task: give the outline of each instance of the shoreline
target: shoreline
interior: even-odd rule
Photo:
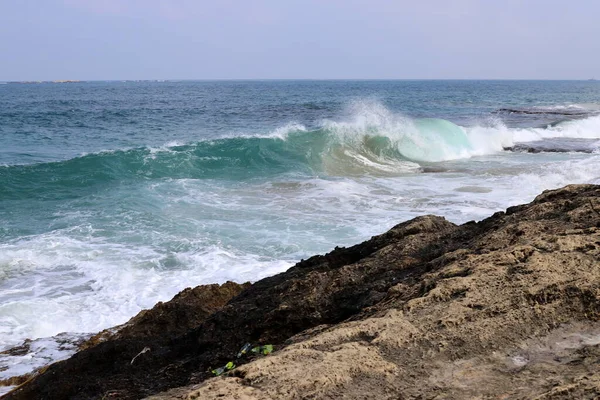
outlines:
[[[561,189],[545,191],[529,204],[511,207],[481,221],[457,225],[435,216],[416,217],[362,243],[303,260],[287,271],[251,284],[204,285],[178,293],[172,300],[143,311],[123,325],[99,333],[81,345],[80,351],[70,358],[45,367],[3,398],[8,399],[51,398],[179,398],[193,395],[202,398],[247,396],[251,398],[292,398],[340,396],[362,398],[501,396],[559,398],[575,393],[600,394],[600,376],[588,367],[600,361],[600,267],[600,185],[571,185]],[[274,345],[275,354],[237,359],[236,355],[243,344]],[[235,359],[237,368],[215,379],[210,370]]]

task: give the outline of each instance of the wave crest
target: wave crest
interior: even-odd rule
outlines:
[[[495,153],[521,142],[537,141],[552,138],[575,138],[600,139],[600,116],[562,122],[545,128],[508,128],[497,120],[486,126],[463,127],[441,118],[413,119],[391,111],[378,102],[354,103],[347,121],[324,121],[313,130],[299,124],[288,124],[262,135],[240,135],[185,144],[171,143],[159,148],[140,148],[94,153],[63,161],[30,165],[0,166],[0,199],[16,199],[46,196],[57,196],[61,198],[80,195],[82,190],[98,190],[114,181],[131,183],[151,179],[217,179],[236,180],[270,176],[285,173],[316,175],[399,174],[419,172],[420,164],[465,158]]]

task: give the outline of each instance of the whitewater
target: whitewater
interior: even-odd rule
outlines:
[[[201,284],[254,281],[285,270],[301,259],[364,240],[410,218],[425,214],[442,215],[456,224],[481,219],[510,206],[531,201],[541,191],[573,183],[600,183],[600,85],[596,82],[393,81],[278,81],[268,82],[89,82],[67,85],[1,85],[0,94],[0,352],[33,339],[27,354],[0,354],[0,379],[25,373],[74,353],[77,343],[90,334],[123,323],[143,309],[170,298],[184,288]]]

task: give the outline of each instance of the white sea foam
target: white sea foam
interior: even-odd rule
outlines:
[[[365,138],[382,136],[389,139],[391,143],[401,154],[411,160],[435,162],[461,159],[496,153],[517,143],[534,141],[552,138],[580,138],[591,139],[600,138],[600,116],[592,116],[587,118],[562,122],[545,128],[508,128],[499,120],[492,120],[489,124],[464,127],[456,125],[449,121],[437,119],[412,119],[400,114],[392,112],[381,104],[374,102],[357,102],[351,108],[350,116],[347,121],[324,121],[322,126],[338,137],[341,142],[357,147],[364,143]],[[569,108],[580,106],[565,106]]]
[[[18,344],[26,338],[37,338],[53,336],[61,332],[94,332],[123,322],[142,309],[152,307],[156,302],[167,300],[184,287],[209,282],[223,282],[227,280],[255,280],[287,268],[290,264],[284,261],[266,259],[255,255],[241,254],[214,246],[198,250],[168,254],[147,246],[129,246],[91,239],[85,241],[72,238],[69,233],[57,231],[0,246],[0,281],[3,290],[0,295],[0,342],[3,348]],[[173,265],[170,270],[165,265]]]
[[[417,119],[390,110],[382,104],[375,101],[356,101],[349,106],[345,118],[322,121],[312,134],[331,134],[330,142],[344,146],[343,152],[357,163],[366,166],[368,170],[379,170],[385,172],[404,172],[412,170],[414,165],[403,163],[397,163],[397,159],[385,155],[384,148],[370,149],[369,138],[385,138],[389,140],[389,150],[394,149],[406,159],[416,162],[436,162],[461,159],[497,153],[518,143],[529,142],[553,138],[567,138],[600,139],[600,116],[592,114],[586,118],[565,121],[543,128],[509,128],[499,119],[491,119],[485,124],[469,126],[459,126],[450,121],[435,118]],[[271,130],[263,132],[232,132],[214,137],[206,137],[188,141],[170,141],[158,146],[143,148],[128,147],[116,149],[109,149],[91,153],[81,153],[78,157],[111,154],[141,150],[148,153],[144,159],[150,161],[165,153],[176,154],[192,150],[195,145],[231,139],[270,139],[286,141],[311,131],[305,126],[296,122],[289,122]],[[600,104],[572,104],[542,107],[549,110],[600,110]]]
[[[366,144],[365,139],[383,137],[389,139],[389,147],[408,159],[414,161],[439,161],[466,158],[478,152],[472,148],[467,134],[464,129],[448,121],[437,119],[417,120],[392,112],[381,104],[374,102],[358,102],[353,104],[349,121],[324,121],[322,125],[328,131],[338,138],[340,142],[359,150],[364,149]]]
[[[264,132],[259,132],[251,133],[236,131],[221,135],[215,138],[201,140],[200,142],[205,141],[210,141],[227,139],[242,138],[253,139],[251,138],[264,139],[272,139],[287,140],[290,134],[298,133],[307,131],[307,127],[302,124],[295,122],[289,122],[271,130]]]
[[[546,128],[517,128],[509,129],[503,126],[492,128],[489,132],[490,136],[509,133],[512,137],[512,143],[525,142],[529,142],[552,138],[570,138],[593,139],[600,138],[600,116],[593,116],[583,119],[566,121]]]
[[[290,123],[283,126],[277,128],[271,132],[270,132],[265,135],[256,135],[256,137],[275,138],[283,140],[286,140],[289,134],[293,132],[304,132],[307,130],[305,126],[301,124],[295,123]]]
[[[130,208],[141,207],[157,225],[150,226],[137,215],[121,215],[104,208],[102,212],[62,209],[60,217],[68,227],[0,243],[0,350],[19,344],[26,339],[47,338],[63,332],[92,333],[124,322],[144,308],[169,299],[185,287],[230,280],[251,281],[285,270],[300,258],[326,251],[337,245],[350,245],[382,232],[399,222],[423,214],[439,214],[457,222],[483,218],[509,206],[530,201],[543,190],[562,186],[569,183],[600,182],[600,154],[514,154],[502,152],[502,148],[516,143],[553,137],[600,138],[600,117],[569,121],[547,128],[513,129],[494,121],[484,126],[463,127],[437,120],[427,125],[390,111],[379,103],[357,103],[344,121],[324,121],[316,134],[332,136],[323,151],[330,159],[329,170],[302,177],[279,176],[273,179],[230,183],[213,180],[173,178],[143,181],[125,194]],[[27,357],[0,358],[0,369],[8,367],[0,377],[19,373],[70,354],[72,347],[62,345],[54,339],[41,339]],[[419,164],[393,155],[408,154],[405,146],[412,146],[409,152],[441,163],[446,173],[417,173]],[[291,140],[308,132],[305,126],[289,124],[260,136],[277,140]],[[177,150],[181,143],[170,142],[149,152],[154,155]],[[123,197],[114,197],[107,204],[122,204]],[[119,196],[118,188],[101,196]],[[459,139],[455,143],[444,135]],[[329,173],[338,167],[339,174]],[[387,173],[364,173],[379,170]]]
[[[537,106],[532,109],[539,110],[544,110],[561,111],[563,110],[568,111],[572,111],[595,112],[600,111],[600,105],[591,103],[578,103],[574,104],[563,104],[547,106]]]
[[[399,222],[423,214],[442,214],[454,222],[480,219],[509,206],[530,201],[543,190],[571,183],[600,182],[600,156],[585,154],[574,156],[556,154],[545,156],[526,154],[519,155],[497,154],[483,157],[475,164],[470,160],[458,160],[447,165],[453,172],[434,174],[412,174],[400,178],[369,176],[309,179],[226,186],[192,179],[171,180],[152,184],[151,191],[165,203],[164,218],[191,226],[178,240],[182,244],[169,252],[160,244],[152,245],[152,241],[165,237],[169,232],[148,233],[153,239],[128,244],[120,238],[116,243],[103,236],[103,231],[87,226],[78,226],[23,238],[0,245],[0,350],[19,344],[25,339],[47,338],[62,332],[93,332],[122,323],[142,309],[169,299],[183,288],[205,283],[254,280],[285,270],[297,259],[327,250],[336,245],[350,245],[384,231]],[[73,347],[58,345],[56,339],[43,339],[35,351],[25,357],[0,358],[0,367],[8,367],[3,376],[20,373],[73,353]],[[203,239],[202,229],[219,239],[212,244]],[[77,213],[69,216],[71,224],[90,216]]]
[[[201,249],[166,254],[150,246],[127,246],[94,239],[82,240],[73,239],[68,231],[58,231],[21,240],[0,247],[0,351],[19,345],[26,339],[33,339],[26,354],[17,356],[0,356],[0,379],[23,374],[52,362],[69,357],[76,349],[75,342],[87,333],[91,333],[123,323],[142,309],[152,307],[156,302],[168,300],[183,288],[204,283],[222,283],[228,280],[240,281],[253,281],[289,269],[290,262],[213,246]],[[65,334],[61,332],[77,332],[80,334]]]
[[[197,159],[187,146],[231,139],[270,139],[288,141],[308,132],[313,134],[312,140],[318,140],[318,135],[329,135],[327,148],[322,149],[326,170],[334,174],[376,172],[393,173],[414,171],[416,164],[408,162],[437,162],[462,159],[497,153],[516,144],[554,138],[600,139],[600,115],[580,119],[565,121],[543,128],[509,128],[498,119],[490,120],[485,124],[470,126],[460,126],[446,120],[433,118],[423,119],[410,118],[402,114],[393,112],[381,104],[373,101],[353,102],[345,119],[321,121],[320,128],[311,132],[303,124],[289,123],[264,133],[232,133],[212,138],[207,138],[193,142],[170,141],[160,146],[144,148],[149,153],[143,158],[147,163],[166,153],[175,154],[187,152],[190,157]],[[123,149],[110,150],[80,155],[101,154],[112,154],[143,149]],[[580,105],[558,106],[558,108],[584,108]],[[386,139],[386,143],[376,142],[377,138]],[[313,151],[307,146],[306,152]]]
[[[80,335],[63,333],[54,337],[29,340],[20,345],[19,350],[16,354],[0,354],[0,364],[3,368],[0,371],[0,380],[16,376],[21,376],[27,374],[52,362],[60,361],[69,357],[77,351],[77,344],[89,335]],[[2,395],[2,389],[6,391],[12,387],[0,387],[0,395]]]

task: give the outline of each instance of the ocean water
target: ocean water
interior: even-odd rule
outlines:
[[[412,217],[435,213],[457,223],[481,219],[507,207],[530,201],[541,191],[571,183],[600,183],[600,82],[554,81],[186,81],[178,82],[89,82],[66,84],[0,84],[0,352],[29,339],[35,340],[25,356],[0,355],[0,380],[72,354],[77,338],[126,321],[140,310],[170,298],[184,288],[198,284],[253,281],[285,270],[301,259],[364,240]]]

